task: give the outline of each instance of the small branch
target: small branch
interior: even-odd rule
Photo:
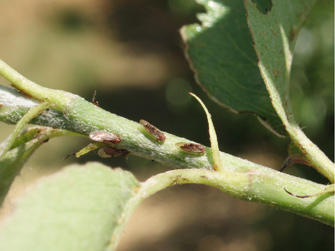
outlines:
[[[12,83],[12,86],[22,94],[28,97],[30,97],[40,101],[41,102],[47,102],[53,105],[53,108],[56,108],[58,110],[65,110],[67,106],[71,104],[72,99],[80,97],[79,96],[63,91],[59,90],[55,90],[43,87],[40,86],[26,78],[20,74],[0,59],[0,74],[5,78]]]
[[[142,198],[146,198],[159,191],[167,187],[179,184],[189,184],[187,183],[203,184],[215,187],[232,196],[243,200],[257,202],[269,205],[274,205],[279,208],[318,220],[330,225],[334,225],[333,218],[333,210],[328,209],[333,208],[334,196],[328,193],[316,198],[301,199],[290,195],[283,189],[286,184],[298,182],[297,178],[290,176],[282,177],[274,173],[271,175],[263,170],[252,170],[246,173],[236,173],[227,177],[221,173],[213,170],[189,169],[184,170],[174,170],[159,174],[150,178],[142,184],[138,193]],[[312,182],[308,182],[303,184],[305,192],[318,191],[326,187]],[[302,184],[298,184],[300,189]]]
[[[276,206],[283,209],[313,218],[328,224],[333,224],[334,214],[332,207],[334,200],[334,196],[325,195],[315,198],[300,199],[286,193],[283,187],[288,187],[296,194],[311,194],[316,191],[321,190],[324,186],[302,179],[290,176],[222,152],[219,153],[222,164],[226,170],[233,172],[228,178],[221,173],[212,171],[213,157],[210,148],[206,147],[206,155],[199,156],[181,152],[176,144],[177,142],[196,143],[189,140],[164,132],[166,139],[164,143],[160,144],[147,138],[142,132],[140,124],[108,112],[85,100],[78,96],[60,91],[43,88],[35,84],[32,92],[24,86],[19,86],[25,93],[38,100],[55,100],[54,108],[44,112],[31,121],[31,123],[49,126],[74,132],[86,136],[95,131],[104,131],[112,133],[120,137],[122,142],[118,143],[107,143],[111,146],[119,148],[122,143],[122,148],[128,150],[131,154],[153,160],[175,168],[186,169],[192,168],[192,170],[177,170],[158,175],[151,178],[145,183],[143,183],[142,196],[149,195],[171,185],[187,183],[197,183],[215,186],[233,196],[248,201],[255,201]],[[0,112],[0,119],[12,123],[17,123],[25,113],[37,104],[25,102],[23,106],[16,106],[8,102],[2,102]],[[0,97],[6,92],[10,93],[6,87],[0,87]],[[44,96],[47,91],[51,98]],[[71,102],[68,102],[68,97],[71,97]],[[23,101],[28,99],[22,96]],[[12,79],[24,79],[22,77]],[[61,105],[62,100],[66,103]]]
[[[11,147],[15,140],[18,136],[22,130],[24,126],[28,123],[35,117],[49,107],[51,105],[45,102],[42,102],[29,110],[20,120],[17,124],[10,138],[9,138],[6,146],[0,154],[0,159],[2,158]]]

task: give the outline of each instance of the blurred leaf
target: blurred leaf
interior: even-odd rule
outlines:
[[[10,187],[14,180],[14,179],[19,173],[21,169],[26,161],[38,146],[40,143],[37,144],[22,145],[18,147],[7,152],[4,156],[0,161],[0,205],[2,204],[4,199],[8,192]],[[4,148],[8,141],[6,141],[0,145],[0,148]]]
[[[3,157],[0,161],[0,205],[2,204],[15,178],[19,173],[24,164],[32,154],[41,144],[38,140],[34,140],[37,136],[43,129],[42,127],[38,128],[37,127],[32,129],[25,129],[17,139],[15,140],[10,149]],[[0,144],[0,152],[7,147],[9,137],[5,141]]]
[[[132,212],[136,206],[130,202],[134,196],[139,183],[131,173],[118,169],[111,169],[99,163],[89,163],[83,166],[73,165],[65,168],[62,172],[39,181],[36,186],[27,193],[18,203],[16,208],[0,229],[0,250],[6,251],[25,250],[58,250],[64,250],[68,251],[77,250],[112,250],[123,230],[127,217],[127,212]]]
[[[1,205],[9,189],[15,178],[19,173],[24,164],[32,154],[38,147],[49,139],[54,137],[65,136],[82,136],[72,132],[59,129],[55,129],[48,127],[31,127],[23,130],[19,137],[17,137],[11,146],[9,150],[3,157],[0,161],[0,205]],[[5,141],[0,144],[0,152],[8,146],[8,139],[12,136],[9,136]]]
[[[269,125],[279,134],[286,134],[281,121],[277,115],[272,105],[257,64],[257,57],[253,47],[253,42],[248,27],[246,19],[246,13],[243,1],[223,0],[217,0],[213,1],[205,0],[196,1],[207,9],[207,14],[199,14],[198,18],[202,21],[202,25],[196,24],[186,26],[182,28],[181,33],[186,46],[186,54],[192,69],[195,73],[196,80],[204,89],[213,100],[229,109],[239,113],[250,113],[257,114],[264,124]],[[265,10],[268,0],[258,4]]]

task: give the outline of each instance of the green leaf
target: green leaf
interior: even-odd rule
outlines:
[[[35,140],[38,134],[46,128],[36,127],[29,129],[25,129],[21,134],[14,142],[11,146],[10,151],[7,152],[0,161],[0,204],[1,206],[15,178],[19,173],[24,164],[32,154],[41,144],[39,140]],[[8,140],[10,137],[0,144],[0,152],[8,146]]]
[[[113,250],[130,214],[141,200],[134,202],[133,198],[136,194],[139,183],[131,173],[118,169],[112,169],[98,163],[90,163],[83,166],[75,165],[69,166],[59,173],[39,181],[37,185],[28,192],[18,203],[13,213],[6,220],[0,230],[0,250],[5,251],[28,250],[46,250],[50,251],[55,250],[77,251],[90,250]]]
[[[273,106],[277,112],[289,135],[295,148],[293,157],[295,162],[300,162],[308,164],[317,170],[326,177],[333,183],[335,175],[334,169],[334,165],[320,149],[308,139],[295,120],[293,115],[289,97],[289,89],[290,73],[295,43],[298,34],[315,0],[298,1],[282,0],[273,0],[271,11],[265,15],[259,11],[251,0],[245,0],[246,7],[248,14],[248,24],[252,33],[255,45],[255,49],[259,59],[258,65],[260,69],[271,98]],[[296,152],[299,148],[299,153]],[[290,155],[292,156],[292,149]]]
[[[181,33],[186,46],[186,55],[193,70],[197,81],[213,100],[233,111],[240,113],[252,113],[258,115],[262,122],[281,135],[286,134],[285,130],[282,123],[271,104],[269,96],[257,65],[257,57],[253,47],[253,42],[247,25],[245,8],[242,1],[230,0],[198,0],[197,2],[205,7],[207,14],[201,14],[197,16],[202,21],[202,25],[195,24],[182,27]]]
[[[255,44],[254,46],[259,60],[258,64],[270,95],[273,105],[284,124],[287,127],[286,121],[290,121],[290,123],[294,123],[289,98],[289,87],[290,73],[295,43],[298,34],[315,0],[298,1],[284,0],[273,0],[271,11],[266,14],[261,13],[256,6],[251,0],[245,0],[246,7],[248,14],[248,22],[253,38]]]
[[[46,127],[31,127],[23,130],[21,134],[13,143],[10,148],[0,161],[0,205],[1,205],[14,179],[19,173],[24,164],[37,148],[43,143],[49,139],[54,137],[65,136],[81,136],[79,134],[63,130]],[[8,147],[8,140],[6,140],[0,144],[0,152],[4,149]]]
[[[225,170],[221,161],[218,143],[217,136],[216,134],[214,125],[211,118],[211,115],[206,107],[199,97],[192,93],[190,93],[200,104],[203,108],[206,114],[207,119],[209,127],[209,133],[211,144],[211,148],[213,159],[213,169],[222,173],[226,173],[227,171]]]
[[[22,145],[12,150],[8,151],[0,161],[0,205],[2,204],[4,199],[8,192],[10,187],[14,180],[14,179],[19,173],[25,162],[35,150],[37,146],[36,144],[31,144],[29,145]],[[0,148],[4,148],[6,143],[7,142],[0,144]]]

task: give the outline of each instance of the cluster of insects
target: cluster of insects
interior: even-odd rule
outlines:
[[[156,127],[152,125],[148,122],[142,119],[139,122],[150,135],[152,135],[155,140],[161,143],[164,143],[166,139],[166,137],[163,132],[162,132]],[[191,153],[202,154],[206,152],[206,148],[202,145],[194,143],[190,143],[180,142],[175,144],[182,150],[186,152]]]
[[[125,149],[115,147],[108,144],[109,143],[118,144],[122,141],[121,137],[113,133],[105,131],[94,131],[89,134],[89,138],[95,142],[88,145],[88,146],[76,153],[70,153],[65,159],[74,154],[77,158],[93,150],[99,149],[98,151],[98,155],[103,158],[116,157],[121,157],[129,155],[131,152]],[[161,144],[165,142],[166,138],[165,134],[156,127],[144,120],[142,118],[139,122],[151,138]],[[203,154],[206,152],[206,148],[202,145],[194,143],[179,142],[175,144],[180,150],[186,153],[195,154]],[[93,104],[97,105],[94,94]]]
[[[118,144],[122,141],[121,137],[111,132],[103,131],[93,131],[89,134],[89,138],[95,142],[88,145],[88,146],[76,153],[72,153],[67,156],[74,155],[78,157],[88,152],[93,150],[98,149],[98,155],[103,158],[116,157],[120,157],[129,155],[130,151],[121,148],[111,147],[108,143]],[[165,134],[156,127],[151,124],[145,120],[141,119],[139,122],[142,127],[147,132],[147,136],[158,143],[163,144],[166,140]],[[196,154],[203,154],[206,152],[206,148],[202,145],[194,143],[179,142],[175,144],[180,150],[187,153]],[[93,93],[92,103],[97,106],[99,106],[98,102],[96,99],[96,89]]]
[[[103,158],[118,157],[123,157],[128,155],[131,153],[129,150],[115,147],[107,144],[109,143],[118,144],[122,141],[121,137],[113,133],[104,131],[93,131],[89,134],[89,138],[95,142],[88,145],[88,146],[76,153],[70,153],[67,157],[63,158],[63,160],[67,159],[70,155],[75,155],[77,158],[93,150],[98,149],[98,155]],[[141,119],[139,123],[142,127],[147,132],[148,136],[157,142],[163,144],[166,140],[165,134],[156,127],[151,124],[145,120]],[[202,155],[206,153],[206,147],[200,144],[184,142],[179,142],[175,144],[178,148],[180,150],[186,153],[191,154]],[[294,194],[290,192],[284,188],[287,193],[293,196],[300,198],[307,198],[315,195],[307,195],[301,196]],[[98,101],[96,99],[96,91],[93,92],[92,104],[99,107]],[[290,163],[285,162],[283,167],[281,171]]]
[[[104,131],[94,131],[89,134],[89,138],[94,141],[96,142],[111,143],[118,144],[116,143],[121,143],[121,138],[117,135],[113,133]],[[108,147],[104,147],[99,149],[98,151],[98,155],[103,158],[116,157],[120,157],[127,156],[131,152],[125,149],[121,149],[109,146]]]

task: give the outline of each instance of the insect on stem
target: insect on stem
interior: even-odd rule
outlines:
[[[202,154],[206,152],[206,148],[202,145],[201,144],[191,143],[179,142],[175,144],[177,146],[184,151],[191,153],[193,153]]]
[[[96,90],[93,91],[92,103],[98,107],[99,107],[99,104],[97,100],[96,99]]]
[[[162,133],[159,129],[152,125],[148,122],[142,119],[139,122],[145,129],[149,134],[153,136],[156,140],[157,141],[161,143],[164,143],[166,139],[166,137],[163,132]]]
[[[98,155],[103,158],[117,157],[121,157],[126,156],[130,154],[130,151],[129,151],[125,149],[120,149],[112,147],[106,147],[98,150]]]
[[[103,131],[94,131],[89,134],[89,138],[94,141],[99,142],[104,142],[119,143],[121,142],[121,138],[115,134],[109,132]]]

